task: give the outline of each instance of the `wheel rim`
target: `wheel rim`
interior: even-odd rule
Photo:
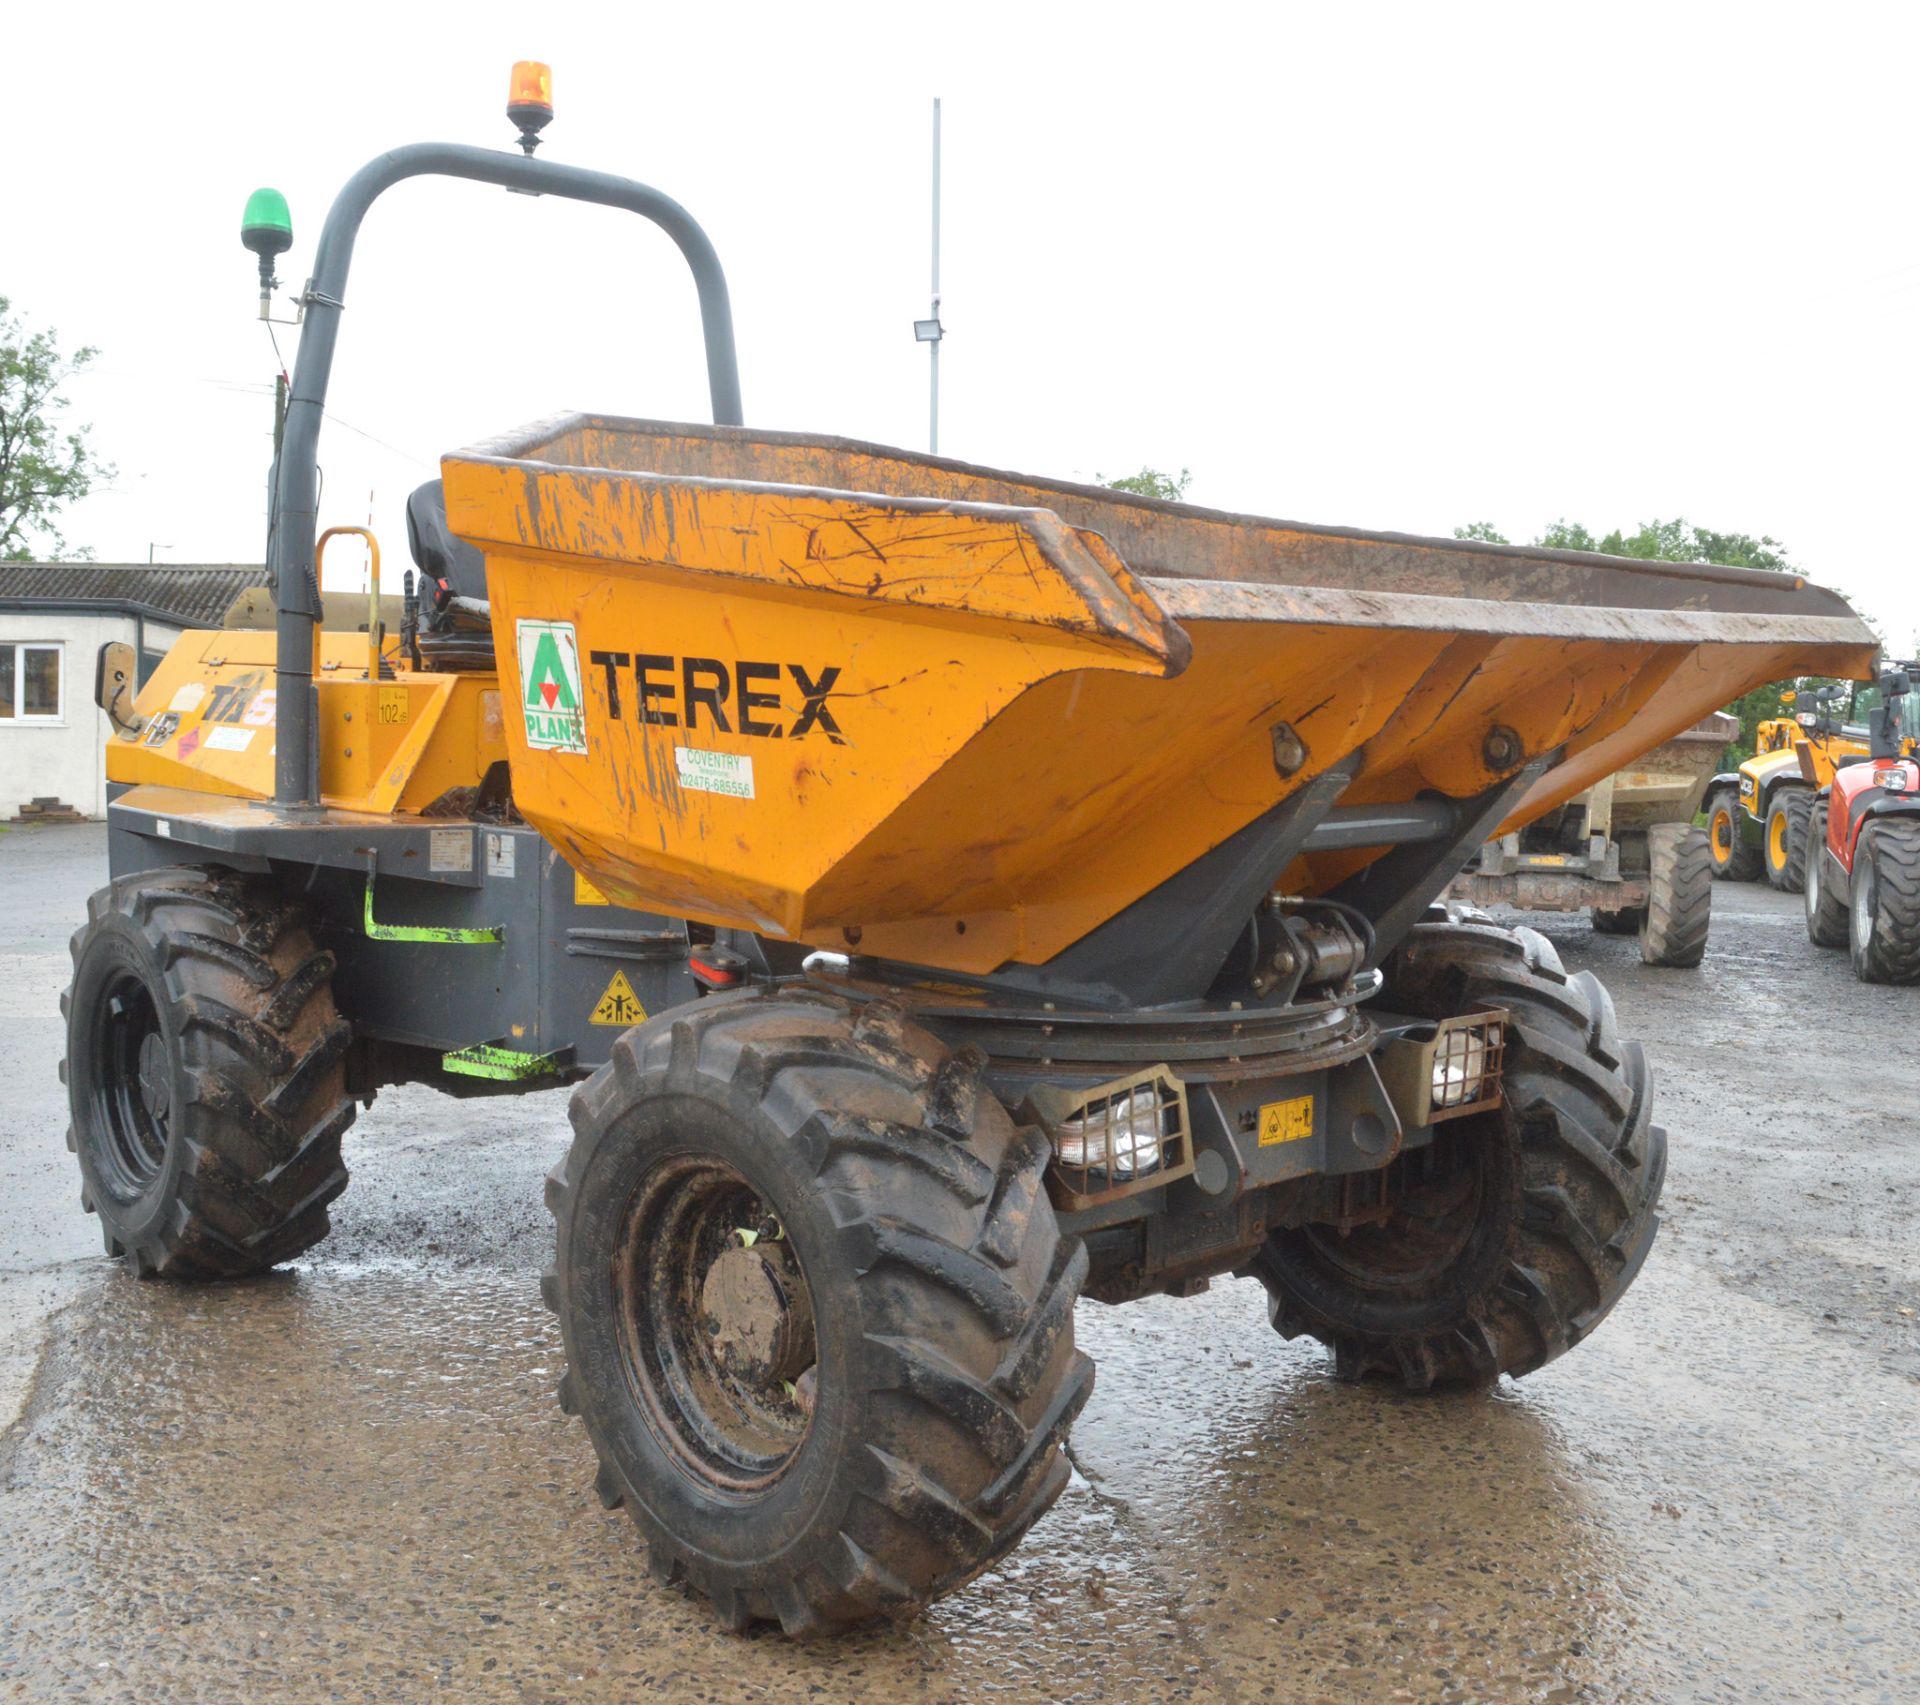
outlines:
[[[1716,862],[1725,863],[1731,856],[1733,848],[1733,827],[1730,813],[1723,807],[1715,811],[1711,819],[1711,836],[1712,848]]]
[[[1430,1145],[1402,1156],[1389,1168],[1384,1183],[1391,1209],[1383,1221],[1356,1225],[1343,1235],[1334,1225],[1310,1224],[1303,1229],[1305,1240],[1326,1269],[1356,1286],[1387,1296],[1422,1290],[1451,1268],[1467,1250],[1481,1221],[1484,1192],[1481,1146],[1468,1130],[1439,1133]]]
[[[1769,820],[1768,837],[1768,851],[1770,865],[1775,872],[1784,869],[1787,857],[1787,825],[1784,811],[1776,811]]]
[[[1851,918],[1853,939],[1857,952],[1864,957],[1871,947],[1877,900],[1874,870],[1866,849],[1863,845],[1857,854],[1851,887]]]
[[[736,1495],[761,1492],[790,1469],[809,1433],[815,1392],[813,1298],[797,1254],[764,1200],[738,1171],[708,1156],[666,1160],[645,1179],[629,1205],[612,1265],[615,1316],[628,1385],[658,1442],[681,1471],[706,1488]]]
[[[132,1200],[146,1191],[165,1166],[172,1125],[173,1096],[171,1051],[152,992],[143,978],[131,970],[121,970],[105,985],[94,1011],[88,1078],[91,1124],[102,1140],[93,1147],[107,1186],[119,1200]]]

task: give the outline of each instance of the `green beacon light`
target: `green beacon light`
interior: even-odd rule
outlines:
[[[275,189],[264,187],[254,191],[248,199],[242,221],[241,238],[243,245],[258,257],[261,292],[260,301],[260,319],[270,319],[272,291],[278,281],[274,276],[274,263],[277,257],[291,247],[293,239],[291,216],[285,197]]]

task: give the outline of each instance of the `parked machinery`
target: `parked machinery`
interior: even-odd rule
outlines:
[[[1585,792],[1480,849],[1477,864],[1455,881],[1452,895],[1476,905],[1502,904],[1529,910],[1561,912],[1591,908],[1593,927],[1603,934],[1637,934],[1647,964],[1685,968],[1700,965],[1710,929],[1712,866],[1707,833],[1694,824],[1708,778],[1739,726],[1733,717],[1717,711]]]
[[[1915,758],[1915,663],[1884,667],[1876,681],[1880,701],[1869,714],[1869,753],[1843,762],[1815,799],[1811,817],[1812,848],[1805,863],[1804,890],[1808,934],[1817,946],[1847,947],[1855,975],[1867,983],[1920,983],[1920,761]]]
[[[1094,1379],[1074,1339],[1075,1300],[1193,1294],[1226,1272],[1258,1277],[1280,1332],[1324,1342],[1339,1373],[1423,1391],[1532,1372],[1596,1329],[1652,1247],[1665,1157],[1646,1061],[1593,976],[1568,973],[1544,938],[1451,915],[1434,902],[1481,844],[1557,809],[1781,668],[1848,673],[1871,657],[1872,635],[1834,594],[1784,576],[1306,526],[1171,504],[839,440],[743,428],[725,279],[700,227],[656,190],[532,157],[433,144],[384,154],[347,184],[321,236],[273,491],[276,633],[187,633],[129,707],[112,681],[110,885],[90,900],[65,1004],[72,1145],[108,1250],[141,1274],[196,1280],[261,1272],[325,1236],[354,1108],[398,1080],[498,1093],[570,1085],[571,1147],[547,1180],[556,1255],[540,1286],[565,1345],[559,1403],[585,1424],[603,1502],[632,1512],[658,1572],[707,1594],[729,1627],[770,1618],[797,1636],[911,1611],[996,1563],[1068,1484],[1063,1441]],[[716,425],[566,415],[448,456],[409,512],[427,597],[399,634],[326,634],[318,623],[317,446],[355,233],[382,190],[428,172],[632,210],[664,227],[695,272]],[[537,119],[545,83],[528,75],[515,100]]]
[[[1782,707],[1790,714],[1760,722],[1756,731],[1756,753],[1735,771],[1713,776],[1706,793],[1707,830],[1713,874],[1721,880],[1752,881],[1764,876],[1778,890],[1797,892],[1803,884],[1811,813],[1817,791],[1831,782],[1838,763],[1867,754],[1867,729],[1842,715],[1840,705],[1851,702],[1852,686],[1839,683],[1781,694]]]

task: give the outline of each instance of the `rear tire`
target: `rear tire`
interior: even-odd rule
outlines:
[[[1804,886],[1809,824],[1814,795],[1805,787],[1784,785],[1777,788],[1768,807],[1763,845],[1766,875],[1772,887],[1784,892],[1801,892]]]
[[[1744,840],[1742,833],[1744,815],[1734,788],[1721,788],[1708,793],[1705,804],[1713,874],[1716,879],[1734,881],[1754,881],[1762,871],[1762,849]]]
[[[1427,923],[1416,928],[1388,963],[1384,1007],[1432,1018],[1452,1016],[1484,1001],[1511,1012],[1503,1107],[1441,1125],[1431,1146],[1404,1154],[1389,1171],[1394,1213],[1385,1223],[1355,1226],[1344,1238],[1326,1226],[1272,1232],[1252,1268],[1270,1291],[1272,1324],[1286,1337],[1312,1335],[1332,1349],[1336,1376],[1354,1381],[1376,1373],[1413,1392],[1448,1386],[1481,1386],[1534,1371],[1590,1334],[1633,1281],[1653,1242],[1666,1157],[1666,1136],[1650,1119],[1650,1073],[1640,1045],[1618,1039],[1611,999],[1590,973],[1566,974],[1550,942],[1532,930]]]
[[[1650,877],[1649,902],[1641,935],[1641,956],[1647,965],[1674,968],[1694,968],[1702,962],[1710,933],[1712,898],[1712,856],[1707,832],[1688,824],[1658,824],[1648,830]]]
[[[991,1566],[1055,1500],[1069,1479],[1064,1436],[1093,1387],[1093,1363],[1074,1348],[1073,1308],[1088,1268],[1083,1245],[1059,1231],[1043,1181],[1051,1150],[1038,1130],[1018,1129],[981,1081],[976,1053],[950,1054],[886,1002],[859,1010],[815,994],[712,998],[629,1031],[571,1103],[575,1142],[547,1183],[558,1254],[541,1287],[566,1342],[560,1405],[581,1417],[600,1461],[597,1489],[605,1505],[625,1505],[645,1536],[656,1576],[683,1579],[710,1598],[730,1629],[768,1618],[796,1638],[915,1610]],[[733,1328],[724,1263],[762,1287],[771,1273],[787,1303]],[[748,1247],[728,1225],[764,1209],[765,1219]],[[759,1361],[729,1348],[754,1336],[778,1349]]]
[[[1591,909],[1592,926],[1596,933],[1616,936],[1637,934],[1643,926],[1647,915],[1645,906],[1632,906],[1609,910],[1596,906]]]
[[[1920,819],[1895,817],[1872,821],[1861,831],[1854,860],[1849,897],[1849,951],[1855,975],[1864,983],[1909,984],[1920,982]]]
[[[1814,804],[1809,826],[1809,839],[1804,871],[1803,892],[1808,937],[1816,946],[1832,949],[1847,948],[1849,933],[1848,903],[1844,891],[1836,891],[1831,879],[1834,868],[1826,848],[1829,805],[1821,799]]]
[[[333,954],[316,949],[299,912],[270,886],[221,870],[183,867],[122,878],[89,898],[89,923],[72,937],[73,983],[61,1002],[67,1025],[68,1144],[81,1164],[84,1206],[100,1214],[106,1250],[142,1276],[207,1280],[260,1273],[318,1243],[330,1230],[327,1207],[349,1181],[339,1146],[356,1110],[344,1083],[349,1026],[338,1018],[330,992]]]

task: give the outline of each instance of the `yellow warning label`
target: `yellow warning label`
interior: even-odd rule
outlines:
[[[383,686],[378,688],[377,705],[377,721],[380,726],[401,726],[407,724],[410,718],[410,701],[407,689],[402,686]]]
[[[1259,1146],[1270,1146],[1305,1139],[1314,1135],[1313,1098],[1309,1095],[1262,1105],[1259,1110],[1258,1139]]]
[[[633,989],[624,971],[617,971],[591,1012],[590,1023],[594,1025],[626,1028],[644,1021],[648,1016]]]
[[[598,888],[579,872],[574,871],[574,903],[578,906],[607,906],[611,902]]]

